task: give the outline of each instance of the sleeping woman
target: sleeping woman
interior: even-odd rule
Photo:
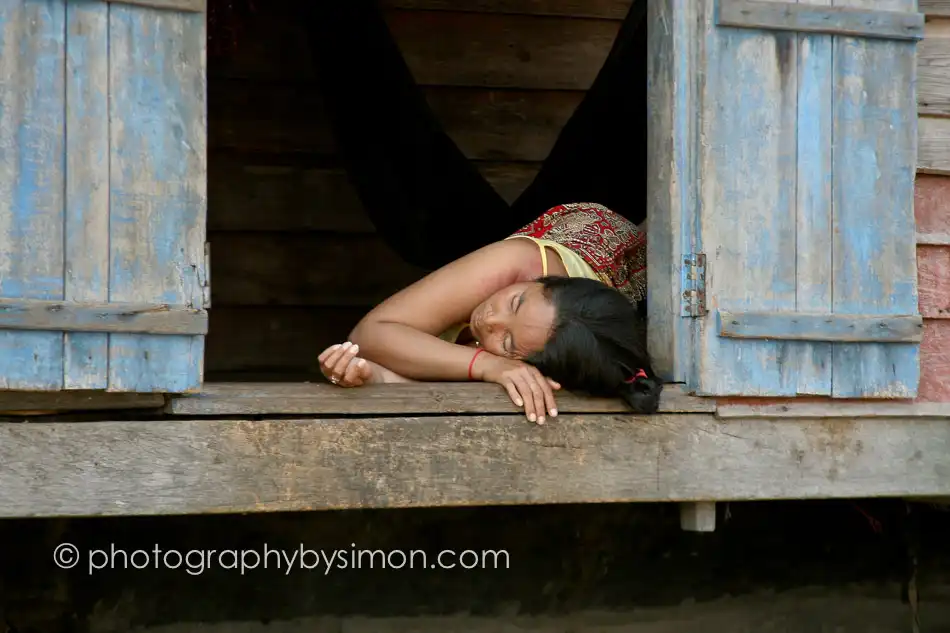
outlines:
[[[508,238],[486,245],[436,270],[378,305],[357,324],[347,341],[325,349],[319,358],[324,376],[340,387],[357,387],[366,384],[417,381],[483,381],[502,385],[516,406],[523,407],[528,420],[540,424],[557,414],[554,392],[561,388],[597,396],[620,396],[636,413],[655,413],[662,386],[653,373],[646,351],[645,326],[636,304],[646,299],[646,240],[643,230],[599,203],[572,203],[555,206]]]

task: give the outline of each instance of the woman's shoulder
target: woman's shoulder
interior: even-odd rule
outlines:
[[[494,243],[492,257],[498,256],[503,258],[518,272],[517,281],[533,280],[542,275],[541,251],[538,243],[531,239],[515,239],[516,235]]]

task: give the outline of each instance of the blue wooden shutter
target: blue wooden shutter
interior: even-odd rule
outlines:
[[[923,15],[916,12],[916,0],[852,0],[785,2],[733,0],[697,2],[699,37],[694,55],[695,121],[695,204],[683,211],[680,339],[690,341],[685,381],[700,394],[754,396],[828,395],[841,398],[914,397],[918,388],[921,321],[918,311],[913,198],[917,146],[916,43],[923,35]]]
[[[202,12],[155,8],[192,0],[101,2],[86,0],[0,0],[0,388],[20,390],[82,389],[133,392],[183,392],[201,387],[208,287],[205,256],[206,178],[205,18]]]

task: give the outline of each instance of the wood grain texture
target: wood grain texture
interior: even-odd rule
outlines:
[[[353,233],[369,233],[375,230],[344,170],[336,167],[315,166],[319,160],[283,160],[281,164],[267,156],[222,152],[213,153],[209,158],[208,227],[213,241],[215,231],[285,231],[308,230]],[[476,168],[506,201],[513,202],[534,179],[540,168],[538,163],[497,163],[478,161]]]
[[[719,336],[740,339],[794,340],[799,341],[860,342],[920,342],[923,328],[921,317],[914,315],[892,316],[832,314],[807,314],[803,312],[730,312],[720,311],[719,316]]]
[[[308,420],[180,420],[173,424],[109,422],[0,425],[0,515],[5,517],[154,515],[294,511],[325,509],[651,501],[696,501],[798,499],[950,495],[950,427],[945,420],[921,419],[795,420],[738,420],[724,423],[707,414],[672,414],[641,417],[617,414],[565,415],[539,428],[517,416],[451,416]]]
[[[103,410],[126,410],[153,409],[159,412],[166,404],[165,397],[161,394],[111,393],[102,391],[70,390],[61,391],[21,392],[0,391],[0,415],[19,415],[41,411],[47,414]]]
[[[945,234],[950,233],[950,178],[946,177],[923,174],[918,174],[915,183],[915,211],[916,229],[919,234]]]
[[[384,13],[391,32],[417,82],[426,85],[565,90],[587,90],[602,67],[619,30],[620,21],[551,16],[390,9]],[[215,77],[270,80],[313,81],[317,72],[302,21],[293,19],[293,11],[281,10],[281,3],[257,3],[253,19],[242,32],[241,46],[215,62]]]
[[[950,118],[942,118],[926,116],[920,116],[918,123],[918,151],[917,158],[918,172],[929,174],[950,175]]]
[[[780,419],[879,418],[901,419],[906,418],[929,418],[946,420],[950,418],[950,405],[939,403],[901,402],[864,402],[846,403],[842,402],[806,403],[790,401],[780,404],[753,403],[749,404],[719,404],[716,413],[717,417],[727,420],[740,419]]]
[[[380,6],[390,9],[445,10],[471,12],[500,13],[510,13],[532,15],[549,15],[622,20],[628,12],[633,0],[381,0]]]
[[[873,4],[866,7],[830,6],[820,8],[803,3],[749,0],[719,0],[717,25],[755,29],[795,31],[866,38],[879,38],[916,41],[923,38],[924,16],[913,10],[899,11],[874,10]]]
[[[104,0],[107,2],[145,7],[155,9],[159,9],[194,12],[202,12],[206,11],[207,0]]]
[[[913,314],[918,310],[915,231],[913,204],[915,167],[917,158],[916,101],[914,85],[916,67],[915,43],[856,38],[834,38],[833,51],[835,85],[833,183],[833,311],[837,313],[876,314]],[[915,344],[835,344],[832,362],[833,397],[908,398],[917,395],[919,376],[919,347]],[[917,0],[845,0],[841,5],[895,11],[915,11]]]
[[[917,85],[918,105],[918,112],[925,115],[950,116],[950,38],[944,37],[928,37],[918,44],[917,63],[918,81]]]
[[[202,335],[207,332],[207,313],[200,309],[154,304],[128,304],[115,302],[85,303],[28,299],[0,299],[0,330],[24,330],[76,332],[112,332],[154,334],[183,334]]]
[[[475,90],[446,87],[428,87],[423,91],[427,100],[446,132],[468,158],[475,160],[511,161],[543,161],[548,155],[563,127],[583,98],[583,93],[575,91],[505,91]],[[247,152],[300,153],[330,156],[337,152],[320,94],[311,88],[288,84],[264,87],[241,80],[214,80],[211,84],[209,143],[213,149],[229,149]]]
[[[347,389],[328,384],[207,383],[198,394],[170,398],[166,409],[168,413],[185,416],[306,415],[334,416],[341,415],[375,416],[380,415],[465,414],[519,414],[520,409],[514,406],[504,389],[498,385],[483,383],[432,383],[368,385],[358,389]],[[582,413],[629,413],[629,407],[618,398],[596,398],[579,396],[563,391],[556,394],[559,414]],[[660,402],[659,413],[709,413],[715,411],[715,401],[687,395],[679,385],[665,385]]]
[[[950,16],[950,0],[918,0],[918,7],[919,11],[923,12],[928,16]]]
[[[241,305],[332,306],[363,306],[374,305],[424,276],[427,271],[405,263],[376,235],[319,233],[294,234],[218,233],[213,236],[213,266],[215,270],[215,281],[212,287],[212,299],[215,307]]]
[[[950,382],[947,378],[950,374],[950,319],[926,319],[924,339],[921,348],[921,379],[918,400],[922,402],[935,402],[950,403]]]
[[[919,310],[922,315],[929,318],[943,318],[950,319],[950,246],[933,246],[919,245],[917,249],[917,257],[919,296]]]
[[[424,85],[446,85],[575,90],[587,90],[602,66],[619,30],[619,23],[614,21],[571,19],[573,18],[393,10],[386,13],[387,23],[417,82]]]
[[[950,246],[950,233],[922,233],[918,232],[917,234],[916,241],[918,245],[941,246]]]
[[[205,16],[201,14],[149,10],[141,7],[110,4],[110,53],[111,222],[110,300],[119,302],[164,303],[201,308],[206,215]],[[110,336],[109,390],[181,392],[196,389],[202,381],[204,343],[203,336],[181,336],[114,334]]]
[[[65,177],[65,55],[66,13],[64,0],[29,2],[14,0],[0,4],[0,297],[61,300],[63,296]],[[51,390],[63,387],[63,334],[52,332],[0,332],[0,389]]]
[[[731,311],[795,311],[797,306],[796,268],[788,263],[796,261],[798,109],[797,34],[714,27],[714,3],[707,3],[704,19],[706,48],[703,135],[703,143],[694,146],[702,162],[702,247],[707,256],[706,295],[712,309]],[[813,382],[800,373],[795,342],[739,341],[718,336],[710,314],[706,326],[700,330],[698,393],[721,395],[795,395],[801,393],[826,393],[830,386]],[[689,239],[697,232],[691,227]]]
[[[104,2],[86,2],[67,0],[66,67],[66,129],[65,274],[65,300],[69,302],[107,302],[109,298],[109,107],[108,4]],[[108,385],[108,334],[69,332],[64,334],[64,388],[69,389],[105,389]]]
[[[666,28],[648,28],[647,153],[651,160],[646,161],[649,214],[647,264],[650,282],[647,289],[648,329],[648,349],[654,370],[664,381],[685,380],[683,369],[688,360],[677,351],[677,342],[682,336],[683,327],[679,316],[680,292],[680,268],[678,264],[682,257],[678,241],[679,233],[676,229],[683,203],[677,184],[693,182],[687,173],[674,180],[674,165],[679,167],[677,151],[685,141],[677,124],[685,123],[681,108],[690,103],[682,104],[677,101],[683,97],[677,90],[686,90],[681,77],[687,58],[674,55],[674,14],[672,0],[657,0],[647,4],[647,24],[668,24]]]
[[[206,382],[221,380],[220,376],[233,376],[241,374],[270,375],[277,377],[292,376],[296,380],[325,380],[320,372],[318,357],[321,352],[331,345],[344,342],[358,322],[373,306],[315,308],[305,307],[239,307],[217,306],[209,311],[209,331],[206,347]]]
[[[375,228],[364,210],[356,192],[342,168],[311,166],[302,161],[297,164],[268,163],[268,156],[249,156],[228,152],[212,152],[209,157],[208,194],[208,220],[209,238],[213,243],[216,231],[282,231],[315,230],[352,233],[374,233]]]
[[[832,303],[832,157],[833,153],[832,110],[835,97],[831,58],[832,37],[803,33],[797,35],[798,54],[797,137],[796,236],[796,311],[829,313]],[[797,366],[798,393],[829,394],[832,379],[831,364],[832,345],[826,342],[809,342],[795,345],[790,350]],[[807,4],[829,6],[832,0],[808,0]]]

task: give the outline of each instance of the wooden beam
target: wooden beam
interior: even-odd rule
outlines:
[[[447,86],[422,86],[421,91],[443,129],[469,159],[499,161],[545,161],[560,132],[585,96],[581,90],[495,90],[462,88]],[[298,152],[313,155],[329,162],[335,158],[338,151],[322,97],[315,86],[294,81],[263,86],[254,80],[211,78],[208,89],[214,97],[209,103],[209,119],[215,122],[209,129],[209,146],[213,149],[288,156]]]
[[[232,232],[214,234],[211,238],[215,254],[215,279],[212,285],[212,297],[217,308],[224,306],[372,306],[423,277],[427,271],[407,263],[394,252],[378,234],[301,232],[293,233]]]
[[[685,531],[696,532],[711,532],[715,531],[716,523],[716,502],[705,502],[685,503],[681,504],[680,509],[681,528]]]
[[[917,245],[919,311],[924,317],[934,319],[950,319],[950,258],[950,248],[943,245]]]
[[[754,403],[740,404],[719,404],[716,413],[718,418],[727,420],[744,419],[835,419],[886,418],[896,419],[925,418],[943,420],[950,420],[950,403],[928,402],[835,402],[824,403],[789,401],[781,404],[758,404]]]
[[[180,420],[164,423],[122,422],[0,424],[0,517],[24,517],[144,515],[302,511],[322,509],[607,502],[674,502],[924,496],[950,496],[950,420],[882,418],[846,420],[737,420],[724,423],[707,414],[640,416],[621,415],[566,415],[540,428],[517,416],[456,416],[411,418],[244,420]]]
[[[918,172],[926,174],[950,175],[950,118],[942,118],[926,116],[921,116],[918,121]]]
[[[928,36],[918,45],[917,60],[917,85],[918,111],[919,115],[942,116],[950,116],[950,37],[932,37]]]
[[[950,233],[922,233],[918,232],[916,241],[919,246],[950,246]]]
[[[206,12],[206,0],[104,0],[111,3],[134,5],[151,8],[182,11],[189,12]]]
[[[82,411],[111,410],[153,409],[160,411],[166,403],[165,395],[156,393],[115,393],[99,391],[76,390],[74,391],[52,391],[44,392],[0,391],[0,415],[32,415]]]
[[[184,335],[203,335],[207,333],[207,312],[186,307],[157,304],[110,303],[88,303],[25,299],[0,299],[0,330],[31,330],[77,332],[99,332]]]
[[[902,40],[921,40],[924,35],[924,13],[870,10],[850,7],[837,7],[781,2],[766,2],[754,0],[717,0],[716,25],[755,29],[779,30]]]
[[[212,234],[219,231],[235,231],[292,232],[300,230],[354,233],[374,233],[376,229],[364,209],[344,169],[319,165],[320,159],[315,157],[292,164],[278,164],[287,156],[263,155],[217,150],[210,155],[208,184],[209,192],[208,229]],[[540,168],[540,163],[476,161],[475,167],[507,202],[512,203],[535,178]],[[260,133],[260,129],[277,128],[276,121],[259,120],[255,133]],[[231,138],[240,143],[238,129]],[[253,123],[245,123],[246,130],[252,130]],[[494,134],[502,134],[503,130],[496,128]],[[227,125],[217,119],[215,125]],[[272,147],[278,147],[279,141],[275,140]],[[524,132],[531,133],[532,127]]]
[[[170,397],[166,412],[180,416],[313,415],[329,416],[350,415],[379,416],[383,415],[478,414],[516,414],[520,412],[500,386],[486,383],[428,383],[418,383],[364,386],[358,389],[346,389],[327,384],[298,384],[248,383],[206,384],[200,393]],[[629,408],[620,399],[580,397],[566,392],[561,392],[556,395],[559,413],[629,413]],[[664,385],[660,403],[660,413],[714,412],[714,400],[687,395],[680,385]]]
[[[380,4],[386,9],[439,10],[490,13],[505,13],[531,15],[566,16],[576,18],[592,18],[622,20],[629,10],[633,0],[382,0]]]
[[[925,324],[925,335],[920,351],[920,371],[919,400],[936,403],[950,403],[950,380],[946,380],[950,373],[950,319],[926,319]]]
[[[903,343],[921,341],[923,329],[922,317],[918,315],[885,316],[875,315],[784,313],[780,312],[739,312],[719,311],[719,336],[740,339],[795,340],[800,341]]]
[[[917,174],[915,181],[914,207],[916,231],[919,239],[922,235],[929,235],[933,234],[950,235],[950,178],[943,176],[923,174]]]
[[[919,10],[929,16],[950,16],[950,0],[918,0],[918,6]]]
[[[384,18],[416,82],[420,85],[437,85],[560,90],[588,90],[601,69],[622,24],[617,20],[592,20],[550,16],[520,15],[481,12],[385,10]],[[317,63],[309,47],[305,21],[294,20],[282,2],[255,2],[254,28],[242,32],[240,46],[211,69],[216,77],[264,79],[270,81],[281,79],[293,82],[312,81],[318,77]]]

